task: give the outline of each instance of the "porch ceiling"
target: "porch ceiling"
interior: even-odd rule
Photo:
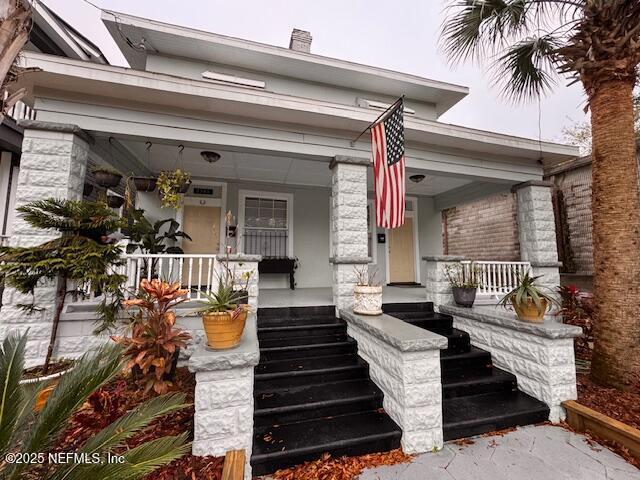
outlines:
[[[190,146],[185,147],[183,154],[183,166],[195,177],[203,179],[214,179],[323,187],[329,188],[331,184],[331,173],[328,167],[329,159],[291,157],[251,151],[237,151],[211,146]],[[434,196],[471,183],[471,179],[428,174],[421,183],[407,182],[407,193],[411,195]],[[165,169],[175,168],[178,149],[176,144],[166,144],[154,143],[151,149],[150,168],[155,172]],[[131,139],[118,139],[120,143],[145,165],[147,161],[146,146],[144,141]],[[212,164],[203,160],[199,153],[204,150],[213,150],[221,155],[220,160]],[[426,173],[407,168],[407,177],[415,173]],[[369,177],[369,190],[373,190],[372,174],[370,170]]]

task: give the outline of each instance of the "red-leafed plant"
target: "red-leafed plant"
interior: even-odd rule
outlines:
[[[189,333],[175,327],[176,315],[172,308],[186,300],[188,290],[180,288],[180,283],[170,284],[157,279],[151,280],[143,279],[136,297],[123,302],[125,309],[129,311],[136,309],[131,316],[132,322],[130,336],[114,337],[115,341],[125,346],[125,357],[129,359],[128,366],[145,380],[145,393],[153,389],[158,394],[166,393],[172,384],[170,374],[179,348],[184,348],[191,337]]]
[[[575,340],[576,352],[580,358],[589,359],[591,355],[591,348],[589,343],[593,341],[593,295],[582,291],[574,285],[566,285],[558,288],[558,292],[561,298],[561,308],[558,314],[563,316],[563,323],[579,326],[583,329],[583,335]]]

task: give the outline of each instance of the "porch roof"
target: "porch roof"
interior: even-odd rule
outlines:
[[[25,66],[40,69],[21,77],[20,86],[27,86],[31,103],[37,98],[38,119],[76,124],[85,129],[110,131],[107,127],[96,127],[106,118],[97,111],[102,106],[106,110],[119,109],[154,112],[164,108],[172,112],[195,112],[225,116],[230,122],[251,124],[262,121],[278,127],[282,139],[285,132],[295,133],[310,141],[311,154],[325,155],[317,147],[318,137],[314,137],[313,129],[320,129],[338,139],[341,146],[328,155],[358,155],[369,158],[370,145],[367,140],[360,140],[355,147],[351,147],[348,140],[377,118],[377,113],[367,108],[299,97],[244,87],[218,84],[168,75],[107,65],[102,65],[25,51],[23,58]],[[413,117],[405,120],[407,147],[448,149],[453,154],[482,159],[480,168],[494,168],[492,162],[517,165],[527,164],[534,178],[540,168],[538,161],[541,156],[544,163],[555,163],[575,157],[579,151],[576,147],[490,132]],[[91,125],[73,121],[79,116],[79,105],[85,105],[82,115],[92,117]],[[66,102],[74,102],[70,110],[66,110]],[[517,177],[519,181],[530,179]]]
[[[467,95],[469,91],[467,87],[376,67],[314,54],[213,33],[116,12],[106,12],[101,15],[104,24],[132,68],[144,71],[149,53],[225,64],[248,70],[271,73],[298,79],[394,96],[404,93],[407,97],[435,104],[438,115],[443,114]],[[127,42],[127,38],[134,43],[144,40],[145,50],[132,49]]]

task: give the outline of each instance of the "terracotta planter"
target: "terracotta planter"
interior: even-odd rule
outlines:
[[[97,184],[103,187],[108,188],[114,188],[118,186],[122,178],[122,175],[116,173],[103,171],[94,171],[94,177]]]
[[[38,383],[47,384],[38,393],[33,408],[34,413],[39,413],[44,407],[51,394],[59,382],[61,377],[72,370],[70,367],[69,369],[53,374],[40,377],[22,380],[18,383],[25,385],[28,384],[34,384]]]
[[[356,285],[354,288],[354,313],[366,315],[380,315],[383,313],[382,308],[382,286],[370,286]]]
[[[540,323],[544,321],[544,316],[547,310],[547,303],[546,299],[542,298],[540,299],[541,305],[540,311],[536,306],[531,298],[527,298],[527,303],[523,305],[517,305],[512,297],[511,302],[516,312],[519,319],[524,321]]]
[[[247,316],[247,312],[245,311],[239,314],[237,318],[233,319],[231,310],[226,312],[218,312],[203,314],[203,324],[207,339],[208,346],[213,349],[228,349],[236,347],[240,342],[245,325]]]
[[[107,205],[111,208],[121,208],[124,203],[124,198],[119,196],[113,195],[107,195]]]
[[[136,190],[142,192],[152,192],[156,189],[157,183],[157,177],[132,177]]]
[[[470,308],[472,307],[475,301],[477,290],[476,288],[472,288],[452,287],[452,291],[455,303],[459,306]]]

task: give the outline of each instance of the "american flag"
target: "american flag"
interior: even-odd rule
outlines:
[[[376,206],[376,213],[377,225],[382,228],[396,228],[404,225],[405,215],[405,175],[403,105],[401,98],[395,107],[389,112],[384,120],[377,123],[372,127],[372,152],[374,168],[374,179]]]

